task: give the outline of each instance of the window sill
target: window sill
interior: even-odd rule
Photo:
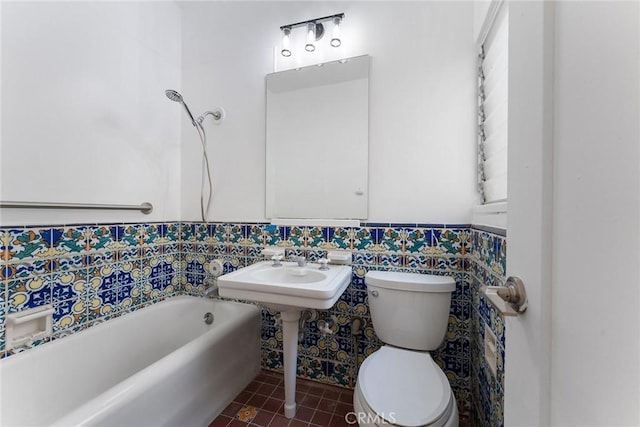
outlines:
[[[508,204],[505,200],[505,202],[492,203],[488,204],[475,206],[472,210],[472,225],[477,225],[503,229],[507,230],[507,220]]]

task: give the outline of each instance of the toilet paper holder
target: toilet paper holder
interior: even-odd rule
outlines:
[[[516,316],[526,311],[528,303],[527,297],[523,281],[519,278],[515,276],[509,276],[504,286],[483,286],[480,290],[495,307],[499,310],[502,315],[509,316]]]

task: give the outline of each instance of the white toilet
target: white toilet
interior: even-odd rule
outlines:
[[[420,427],[425,426],[458,427],[458,412],[456,402],[447,378],[438,365],[433,361],[429,352],[439,347],[446,332],[450,308],[451,294],[455,289],[455,281],[451,277],[409,273],[381,271],[369,271],[365,277],[369,298],[370,310],[374,329],[377,335],[386,345],[366,358],[359,371],[354,396],[354,407],[358,423],[362,427],[387,426]]]

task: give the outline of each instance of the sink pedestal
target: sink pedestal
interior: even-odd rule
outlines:
[[[284,369],[285,394],[284,415],[288,418],[293,418],[296,412],[295,392],[296,388],[297,358],[298,335],[299,327],[299,322],[301,311],[300,309],[281,311],[281,315],[283,331],[283,347]]]
[[[271,310],[281,313],[283,336],[283,352],[285,391],[284,415],[288,418],[293,418],[296,412],[295,392],[296,386],[298,334],[300,314],[304,308],[327,310],[332,307],[349,285],[352,275],[352,268],[348,265],[331,266],[327,269],[322,269],[316,264],[309,264],[305,267],[301,267],[296,263],[284,262],[279,266],[275,266],[269,261],[263,261],[223,275],[218,278],[219,295],[222,297],[259,302]]]

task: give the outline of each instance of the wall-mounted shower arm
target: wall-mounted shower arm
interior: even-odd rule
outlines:
[[[222,107],[218,107],[211,111],[205,111],[202,115],[197,118],[197,123],[201,124],[207,116],[212,116],[216,124],[218,124],[225,119],[225,112],[223,108]]]

